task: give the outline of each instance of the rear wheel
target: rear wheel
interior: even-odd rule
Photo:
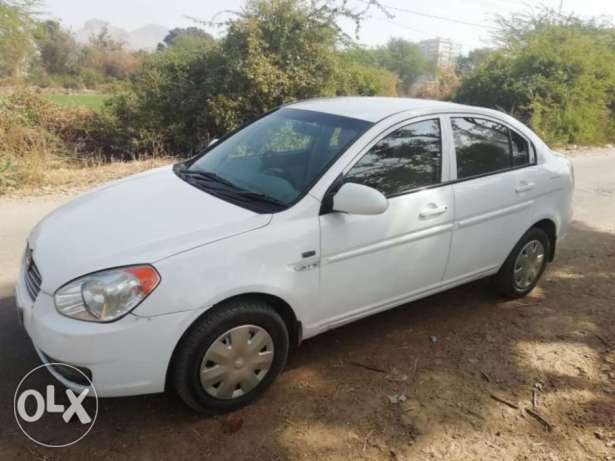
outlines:
[[[172,377],[175,388],[184,402],[197,411],[212,413],[220,413],[235,410],[255,400],[275,379],[285,365],[289,348],[289,340],[287,328],[282,318],[272,307],[256,298],[247,298],[229,301],[214,308],[195,324],[182,340],[174,359]]]
[[[512,298],[524,297],[531,292],[538,282],[547,265],[548,256],[551,251],[551,244],[548,236],[541,228],[532,228],[525,234],[517,244],[508,257],[500,270],[494,278],[495,285],[500,293],[507,297]]]

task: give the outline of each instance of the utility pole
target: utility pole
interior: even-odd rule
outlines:
[[[564,0],[560,0],[559,5],[559,13],[560,17],[562,15],[563,5]]]

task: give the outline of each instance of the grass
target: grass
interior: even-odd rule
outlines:
[[[55,168],[46,170],[43,178],[37,186],[29,188],[30,194],[53,192],[59,189],[64,190],[68,189],[83,190],[91,187],[127,176],[176,162],[178,160],[170,157],[152,157],[140,160],[97,163],[96,161],[86,162],[82,165],[69,164],[59,165]],[[24,192],[28,192],[28,188],[24,188]]]
[[[100,110],[105,102],[109,97],[109,95],[101,94],[82,94],[78,95],[56,94],[51,94],[46,96],[47,99],[61,106],[70,108],[79,107],[84,107],[96,111]]]
[[[100,104],[105,95],[59,95],[51,97],[26,90],[20,90],[0,98],[0,195],[38,194],[73,189],[83,189],[145,170],[174,162],[172,158],[153,156],[133,161],[115,161],[103,152],[97,152],[98,146],[86,144],[90,133],[88,123],[97,116],[92,110],[84,109],[84,105]]]
[[[28,183],[20,183],[15,187],[0,191],[0,200],[3,196],[34,196],[50,194],[83,191],[98,185],[144,171],[173,163],[178,160],[168,157],[155,157],[141,160],[125,161],[118,161],[107,163],[87,162],[81,165],[70,162],[55,161],[45,169],[41,177]]]

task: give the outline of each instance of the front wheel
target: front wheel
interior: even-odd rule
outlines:
[[[256,298],[233,300],[215,307],[207,313],[193,326],[182,340],[175,356],[171,375],[176,391],[185,403],[197,411],[209,413],[220,413],[235,410],[255,400],[275,379],[284,367],[287,359],[289,347],[289,337],[285,322],[272,307]]]
[[[500,293],[505,296],[511,298],[516,298],[523,297],[530,293],[538,282],[547,265],[548,256],[551,251],[551,243],[547,234],[541,228],[532,228],[524,235],[514,248],[499,271],[494,277],[494,283]]]

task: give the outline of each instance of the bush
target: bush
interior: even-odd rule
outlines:
[[[26,90],[19,90],[5,98],[0,99],[0,193],[23,184],[36,184],[40,182],[46,170],[55,164],[69,159],[77,154],[87,138],[87,128],[94,114],[87,110],[62,108],[40,96]]]
[[[399,79],[395,74],[385,69],[370,66],[362,65],[341,59],[339,68],[336,73],[336,95],[340,96],[349,95],[376,96],[396,96]]]
[[[290,101],[321,96],[395,94],[396,77],[388,71],[350,62],[338,52],[340,32],[331,20],[331,11],[313,6],[309,0],[256,0],[250,2],[237,18],[229,22],[227,35],[219,41],[192,41],[181,46],[170,46],[146,60],[141,70],[131,78],[130,90],[110,101],[98,131],[106,139],[114,141],[113,148],[128,153],[147,152],[161,148],[170,153],[190,154],[207,144],[211,138],[218,137],[249,119]]]
[[[413,96],[418,98],[438,100],[448,101],[452,99],[454,94],[460,86],[460,80],[454,72],[450,70],[443,69],[436,71],[435,80],[418,83],[413,90]]]
[[[591,144],[615,141],[615,131],[613,125],[615,102],[615,35],[611,30],[588,24],[575,22],[566,24],[552,21],[542,24],[534,25],[514,40],[509,37],[510,46],[491,54],[477,68],[464,78],[456,97],[459,102],[497,108],[510,113],[528,123],[548,142],[555,144]]]

